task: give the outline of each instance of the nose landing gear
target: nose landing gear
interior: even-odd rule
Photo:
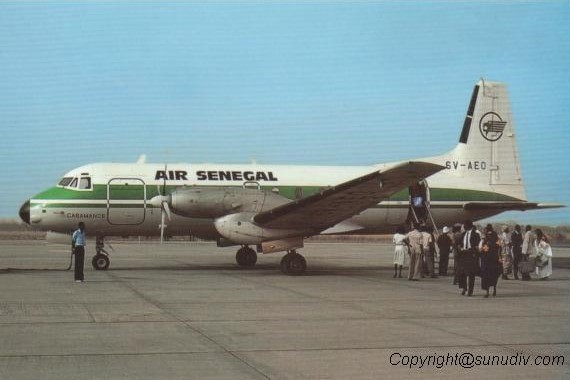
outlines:
[[[105,270],[109,268],[110,262],[109,253],[105,250],[104,246],[104,237],[99,237],[99,235],[96,239],[96,253],[92,259],[92,265],[95,270]]]
[[[104,254],[97,254],[93,256],[92,261],[92,265],[94,269],[99,270],[107,270],[110,264],[110,260],[108,256]]]

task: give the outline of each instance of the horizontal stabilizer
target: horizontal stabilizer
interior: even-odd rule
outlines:
[[[465,210],[498,210],[505,211],[514,210],[519,211],[532,210],[543,209],[558,208],[567,207],[563,204],[547,203],[523,202],[506,202],[503,201],[499,202],[468,202],[462,205]]]

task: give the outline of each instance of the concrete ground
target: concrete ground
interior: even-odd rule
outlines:
[[[60,270],[68,264],[68,248],[35,242],[1,242],[0,247],[0,379],[278,379],[495,378],[570,378],[570,249],[555,249],[554,276],[548,281],[500,281],[496,298],[484,299],[477,280],[475,297],[461,296],[449,277],[412,282],[392,278],[392,246],[378,244],[309,244],[302,251],[310,264],[307,276],[287,277],[277,269],[281,254],[260,257],[256,269],[241,269],[234,264],[234,250],[203,243],[139,244],[116,244],[109,271],[95,271],[90,267],[91,248],[86,261],[86,283],[73,283],[73,273]],[[519,363],[528,356],[528,365],[483,365],[468,369],[460,366],[458,360],[469,366],[471,355],[490,355]],[[537,365],[536,361],[555,360],[548,355],[563,356],[564,365]],[[421,358],[432,362],[410,366],[402,365]]]

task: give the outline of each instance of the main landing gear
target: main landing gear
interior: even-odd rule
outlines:
[[[283,273],[289,275],[300,275],[305,273],[307,266],[306,259],[301,255],[294,250],[291,250],[282,258],[280,266]]]
[[[256,264],[257,260],[257,253],[251,248],[245,245],[237,251],[236,256],[236,261],[239,266],[246,267],[252,267]]]
[[[300,275],[306,272],[307,263],[305,258],[294,250],[291,250],[282,258],[280,266],[283,273],[289,275]],[[253,249],[246,245],[245,245],[236,252],[236,261],[239,266],[246,267],[252,267],[256,264],[257,258],[257,254]]]
[[[104,237],[99,237],[99,235],[96,239],[96,253],[92,259],[92,265],[95,270],[105,270],[109,268],[110,262],[109,253],[105,250],[104,245]]]

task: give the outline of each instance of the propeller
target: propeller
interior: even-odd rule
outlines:
[[[157,185],[157,189],[158,195],[152,198],[149,203],[155,207],[161,207],[161,222],[159,226],[160,230],[160,243],[162,244],[164,240],[164,231],[167,226],[165,223],[165,218],[168,218],[169,222],[171,219],[171,214],[169,206],[169,203],[171,199],[171,196],[166,194],[166,175],[163,180],[162,191],[160,185]],[[167,172],[167,166],[165,163],[165,175]]]

